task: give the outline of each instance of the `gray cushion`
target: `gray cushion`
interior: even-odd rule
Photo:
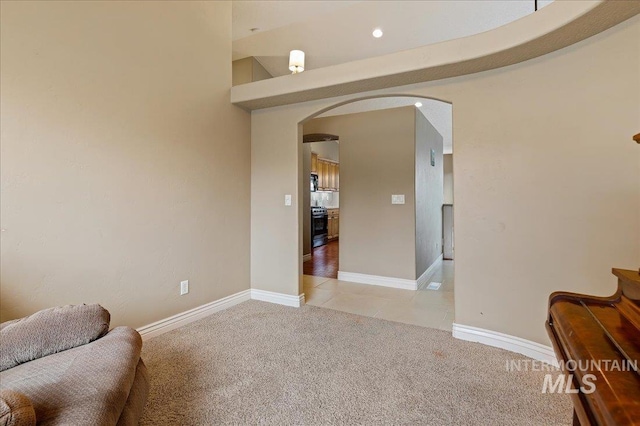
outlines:
[[[25,394],[31,401],[35,409],[38,425],[112,426],[117,424],[126,404],[133,386],[139,360],[142,343],[140,336],[136,331],[128,327],[116,327],[105,336],[89,344],[80,346],[13,367],[0,373],[0,387],[14,390]],[[142,405],[146,396],[146,387],[142,389],[143,396]],[[142,369],[139,374],[146,373]]]
[[[23,363],[94,341],[108,332],[110,320],[109,312],[96,303],[89,305],[71,305],[43,310],[24,318],[4,323],[0,327],[0,372]]]

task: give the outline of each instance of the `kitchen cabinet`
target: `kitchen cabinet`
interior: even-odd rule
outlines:
[[[316,157],[316,172],[318,176],[318,190],[325,191],[339,191],[339,163],[329,160]],[[314,161],[312,155],[312,166]],[[313,173],[313,166],[312,171]]]
[[[322,160],[318,159],[317,161],[316,172],[318,176],[318,188],[319,190],[323,190],[324,186],[324,176],[322,168]]]
[[[339,209],[327,209],[328,217],[328,239],[331,240],[335,239],[339,237]]]
[[[313,152],[311,154],[311,173],[318,173],[318,154]]]
[[[324,185],[325,190],[330,191],[331,191],[331,184],[330,167],[330,163],[328,162],[323,162],[323,170],[325,177],[325,187]]]
[[[323,181],[323,189],[326,190],[330,190],[330,182],[329,167],[329,163],[323,160],[320,164],[322,169]]]
[[[329,163],[329,187],[332,191],[336,191],[336,163]]]
[[[325,171],[326,161],[322,159],[319,158],[317,163],[318,185],[318,189],[323,191],[327,190],[328,184],[327,179],[328,181],[328,177],[326,172]]]

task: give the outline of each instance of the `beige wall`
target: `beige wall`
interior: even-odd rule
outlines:
[[[237,60],[232,62],[232,86],[249,83],[253,81],[253,61],[256,60],[252,57],[249,57]]]
[[[445,154],[443,157],[443,166],[444,179],[443,183],[444,187],[444,204],[453,204],[453,154]]]
[[[323,158],[338,162],[340,161],[339,152],[339,143],[336,141],[326,141],[324,142],[316,142],[308,143],[311,147],[311,151],[318,154],[319,158]],[[311,122],[303,126],[305,133],[307,133],[306,129],[315,127]]]
[[[267,79],[272,77],[264,67],[253,57],[248,57],[242,59],[236,60],[232,62],[232,85],[234,86]]]
[[[297,125],[298,121],[288,121],[289,125],[282,126],[272,121],[273,115],[254,111],[251,115],[251,129],[262,129],[266,134],[251,132],[251,288],[283,293],[297,296],[301,287],[303,238],[302,228],[303,216],[307,211],[303,200],[303,186],[308,184],[299,177],[303,172],[302,125]],[[283,199],[286,194],[292,195],[292,206],[286,206]],[[276,129],[277,139],[271,140],[270,133]],[[282,252],[273,253],[274,249]]]
[[[259,81],[267,79],[274,78],[273,77],[264,67],[257,59],[253,58],[253,66],[252,81]]]
[[[415,234],[416,278],[420,277],[442,254],[442,215],[443,193],[443,137],[425,117],[420,110],[416,109],[415,114]],[[435,165],[431,165],[431,149],[434,149]]]
[[[408,279],[415,279],[415,209],[414,186],[415,128],[415,106],[313,119],[304,125],[304,133],[328,133],[340,136],[340,242],[339,271]],[[406,203],[402,205],[391,205],[391,194],[404,194]]]
[[[302,250],[303,255],[311,254],[312,247],[311,246],[311,219],[310,215],[311,199],[310,183],[311,165],[311,161],[312,143],[304,143],[302,148],[303,150],[303,172],[300,177],[301,181],[300,185],[302,189],[303,193],[303,252]]]
[[[54,305],[98,302],[112,312],[112,324],[143,325],[249,288],[249,251],[250,141],[249,114],[229,104],[231,80],[231,3],[223,2],[1,2],[1,97],[2,247],[1,304],[3,320],[20,316]],[[190,279],[190,294],[179,297],[179,281]]]
[[[261,216],[252,215],[252,280],[265,289],[295,294],[301,290],[299,276],[300,204],[295,200],[292,209],[280,205],[283,193],[297,193],[300,167],[295,161],[301,153],[296,124],[337,104],[364,97],[380,95],[419,95],[453,102],[453,129],[455,150],[456,252],[455,322],[510,334],[541,343],[549,344],[544,327],[549,293],[561,289],[601,295],[612,293],[616,285],[610,267],[636,269],[640,260],[640,149],[631,139],[640,126],[640,45],[640,16],[566,49],[506,68],[434,82],[254,111],[252,115],[252,145],[258,154],[252,156],[252,206],[261,205]],[[260,158],[267,149],[274,155]],[[270,236],[278,236],[275,245]]]

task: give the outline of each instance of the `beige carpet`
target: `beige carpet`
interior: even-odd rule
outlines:
[[[151,377],[151,391],[141,425],[207,425],[230,424],[309,425],[345,424],[476,425],[571,425],[572,406],[567,395],[541,393],[544,372],[506,372],[506,360],[525,358],[506,351],[454,339],[446,332],[309,306],[297,309],[256,301],[249,301],[146,342],[142,352]]]

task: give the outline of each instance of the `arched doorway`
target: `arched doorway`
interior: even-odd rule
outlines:
[[[301,226],[301,291],[309,304],[414,324],[450,330],[453,319],[453,260],[443,261],[443,215],[446,203],[452,207],[452,107],[450,103],[432,99],[405,95],[360,99],[330,107],[309,116],[299,124],[302,160],[299,176],[302,193],[300,206]],[[315,217],[321,210],[328,219],[328,241],[317,245],[314,232],[322,219]],[[320,141],[310,138],[312,134],[331,134],[337,136],[337,140]],[[327,178],[320,163],[335,166]],[[333,144],[333,149],[321,148],[322,144]],[[310,143],[318,144],[316,148],[309,147]],[[314,181],[317,189],[310,188]],[[445,195],[445,173],[447,182]]]

